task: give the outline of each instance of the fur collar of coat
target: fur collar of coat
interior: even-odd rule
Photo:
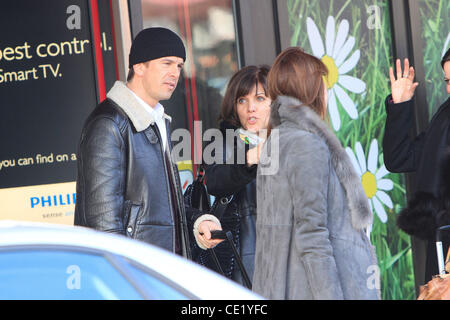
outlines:
[[[145,130],[149,125],[154,124],[156,120],[152,113],[148,112],[145,108],[136,98],[126,84],[120,81],[116,81],[113,86],[107,94],[107,98],[113,100],[127,115],[130,119],[134,126],[137,132]],[[171,122],[171,117],[164,113],[163,117]]]
[[[272,103],[270,123],[273,128],[287,121],[292,122],[301,130],[307,131],[320,137],[327,144],[330,154],[330,158],[338,178],[342,185],[345,191],[351,217],[352,225],[355,229],[359,230],[367,228],[373,221],[373,214],[370,209],[368,200],[362,187],[360,179],[340,142],[324,121],[309,107],[302,104],[299,100],[292,97],[284,96],[280,96]]]

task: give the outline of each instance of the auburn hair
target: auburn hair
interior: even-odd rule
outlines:
[[[290,96],[299,100],[305,105],[311,108],[324,120],[326,116],[326,102],[324,77],[328,75],[328,70],[324,63],[317,58],[304,52],[300,47],[290,47],[281,52],[275,60],[268,75],[268,90],[270,98],[274,100],[279,96]]]

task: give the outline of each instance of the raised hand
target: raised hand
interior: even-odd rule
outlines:
[[[404,102],[409,100],[413,97],[415,89],[419,84],[418,82],[414,82],[414,68],[409,66],[409,60],[407,59],[404,60],[404,69],[402,73],[402,71],[400,59],[396,59],[396,71],[397,79],[395,78],[393,69],[391,66],[389,69],[389,73],[391,85],[391,89],[392,97],[394,103],[399,103]]]

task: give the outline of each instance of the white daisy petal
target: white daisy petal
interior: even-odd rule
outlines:
[[[364,92],[366,89],[366,84],[361,80],[351,76],[344,75],[340,75],[338,81],[338,83],[348,90],[354,93],[360,94]]]
[[[361,171],[363,173],[365,173],[367,170],[366,165],[366,161],[364,152],[362,146],[360,142],[356,142],[355,146],[355,150],[359,165],[360,165]]]
[[[372,201],[371,199],[368,199],[369,207],[370,207],[370,211],[373,212],[373,208]]]
[[[382,223],[386,223],[387,221],[387,215],[383,206],[376,197],[373,197],[372,199],[376,214],[377,214],[380,219],[380,220]]]
[[[373,225],[371,224],[367,227],[366,231],[366,235],[369,239],[370,241],[370,236],[372,229]]]
[[[333,53],[332,58],[336,59],[347,37],[349,30],[349,24],[348,22],[345,18],[344,21],[343,19],[339,25],[339,27],[337,33],[335,44],[333,48]]]
[[[449,44],[450,44],[450,33],[449,33],[445,42],[442,52],[441,57],[443,57],[444,56]]]
[[[383,177],[390,173],[386,168],[384,164],[383,164],[381,168],[379,168],[375,176],[376,176],[376,179],[379,180]]]
[[[358,114],[356,106],[352,100],[348,95],[339,85],[335,84],[333,88],[337,97],[339,100],[342,106],[348,114],[352,119],[356,119],[358,118]]]
[[[325,53],[325,51],[321,36],[317,27],[313,20],[309,17],[308,17],[306,22],[307,24],[307,31],[310,44],[312,49],[313,55],[319,58],[323,57]]]
[[[340,118],[340,117],[337,106],[337,104],[336,99],[333,88],[328,91],[328,108],[332,124],[335,131],[339,131],[341,123]]]
[[[373,139],[370,146],[369,151],[367,163],[368,163],[368,169],[371,173],[375,174],[377,168],[378,158],[378,143],[376,139]]]
[[[350,36],[347,40],[342,48],[338,54],[338,55],[335,60],[336,66],[340,67],[341,65],[347,57],[353,48],[355,44],[355,38],[352,36]]]
[[[335,22],[334,17],[330,16],[329,16],[327,20],[326,29],[326,35],[325,39],[326,43],[326,54],[331,57],[331,56],[333,52],[333,48],[335,37]]]
[[[356,173],[360,176],[362,175],[361,169],[355,156],[351,148],[347,147],[346,146],[345,150],[352,164],[355,169]]]
[[[389,208],[391,209],[393,208],[393,204],[391,199],[388,194],[387,194],[383,191],[378,190],[376,194],[376,197],[384,204]]]
[[[389,191],[393,189],[394,184],[393,184],[392,180],[386,179],[380,179],[382,180],[377,180],[377,188],[381,190]]]
[[[360,58],[360,50],[358,49],[352,54],[350,58],[345,61],[339,68],[339,74],[344,74],[348,72],[354,68],[357,64]]]

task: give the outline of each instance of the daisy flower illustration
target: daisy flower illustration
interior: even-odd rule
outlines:
[[[328,107],[331,120],[334,130],[338,131],[341,125],[341,121],[337,103],[337,99],[351,119],[358,119],[358,114],[356,104],[349,96],[346,90],[357,94],[363,93],[366,89],[366,84],[361,80],[345,74],[355,68],[360,58],[360,49],[355,51],[348,57],[355,45],[355,38],[352,36],[348,36],[349,30],[349,22],[344,18],[339,25],[337,33],[335,33],[336,27],[334,17],[330,16],[327,18],[325,41],[325,46],[318,29],[314,21],[308,17],[306,22],[307,26],[307,32],[313,55],[319,58],[326,66],[328,70],[328,75],[325,79],[328,89]]]
[[[445,42],[441,56],[443,57],[444,56],[446,51],[450,44],[450,31]]]
[[[391,198],[385,191],[389,191],[393,189],[393,181],[384,177],[389,173],[384,165],[377,169],[378,159],[378,143],[376,139],[373,139],[370,145],[367,161],[362,147],[360,142],[355,143],[355,154],[349,146],[345,149],[356,171],[361,178],[361,182],[364,190],[369,201],[370,208],[375,211],[382,223],[387,223],[387,215],[385,210],[383,204],[390,209],[394,208]]]

